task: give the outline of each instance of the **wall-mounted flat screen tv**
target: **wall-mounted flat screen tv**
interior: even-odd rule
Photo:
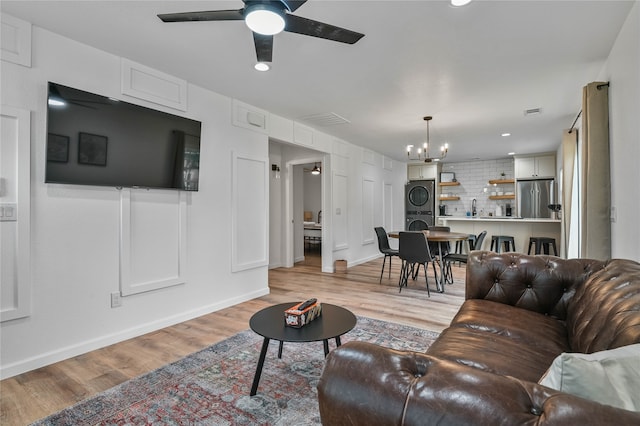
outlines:
[[[201,122],[57,84],[48,82],[47,128],[47,156],[45,176],[45,183],[172,189],[198,191],[201,126]]]

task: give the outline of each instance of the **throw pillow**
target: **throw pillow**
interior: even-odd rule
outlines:
[[[539,384],[604,404],[633,411],[640,411],[640,344],[634,344],[614,349],[590,354],[576,353],[563,353],[558,356],[540,380]]]

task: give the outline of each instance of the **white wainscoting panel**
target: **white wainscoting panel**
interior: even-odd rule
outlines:
[[[389,182],[384,182],[383,187],[383,225],[385,229],[388,232],[393,230],[393,184]]]
[[[180,191],[140,190],[124,188],[121,192],[120,277],[121,295],[126,296],[185,283],[184,275],[186,266],[186,193]]]
[[[1,59],[10,62],[27,67],[31,67],[31,34],[32,28],[30,23],[3,13],[1,16],[1,34],[0,38],[1,44]]]
[[[268,265],[269,197],[269,159],[241,155],[234,152],[232,156],[232,198],[231,202],[232,232],[232,272],[236,272]]]
[[[332,187],[333,199],[333,234],[334,250],[341,250],[349,247],[348,238],[348,176],[334,171]]]
[[[121,77],[122,93],[134,97],[182,111],[187,111],[187,83],[186,81],[132,61],[122,58],[121,61]]]
[[[375,181],[373,178],[363,177],[362,186],[362,243],[363,245],[375,243],[376,239],[374,237],[374,221],[375,189]]]
[[[31,314],[31,280],[30,257],[30,153],[30,111],[2,105],[0,126],[1,132],[0,157],[0,204],[3,216],[0,225],[0,322],[26,317]]]

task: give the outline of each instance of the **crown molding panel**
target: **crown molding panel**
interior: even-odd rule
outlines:
[[[187,111],[187,82],[183,80],[135,62],[122,58],[121,61],[121,89],[123,94],[182,111]]]
[[[1,19],[1,60],[10,62],[27,67],[31,67],[31,53],[32,45],[31,38],[32,32],[32,27],[30,23],[6,14],[2,14]]]
[[[260,109],[251,105],[242,102],[232,98],[232,124],[235,126],[251,130],[260,133],[265,134],[269,134],[269,115],[268,111]]]

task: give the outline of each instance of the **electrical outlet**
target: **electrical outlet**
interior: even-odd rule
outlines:
[[[111,294],[111,307],[113,308],[120,307],[122,306],[122,302],[121,295],[119,292],[114,292],[112,293]]]

